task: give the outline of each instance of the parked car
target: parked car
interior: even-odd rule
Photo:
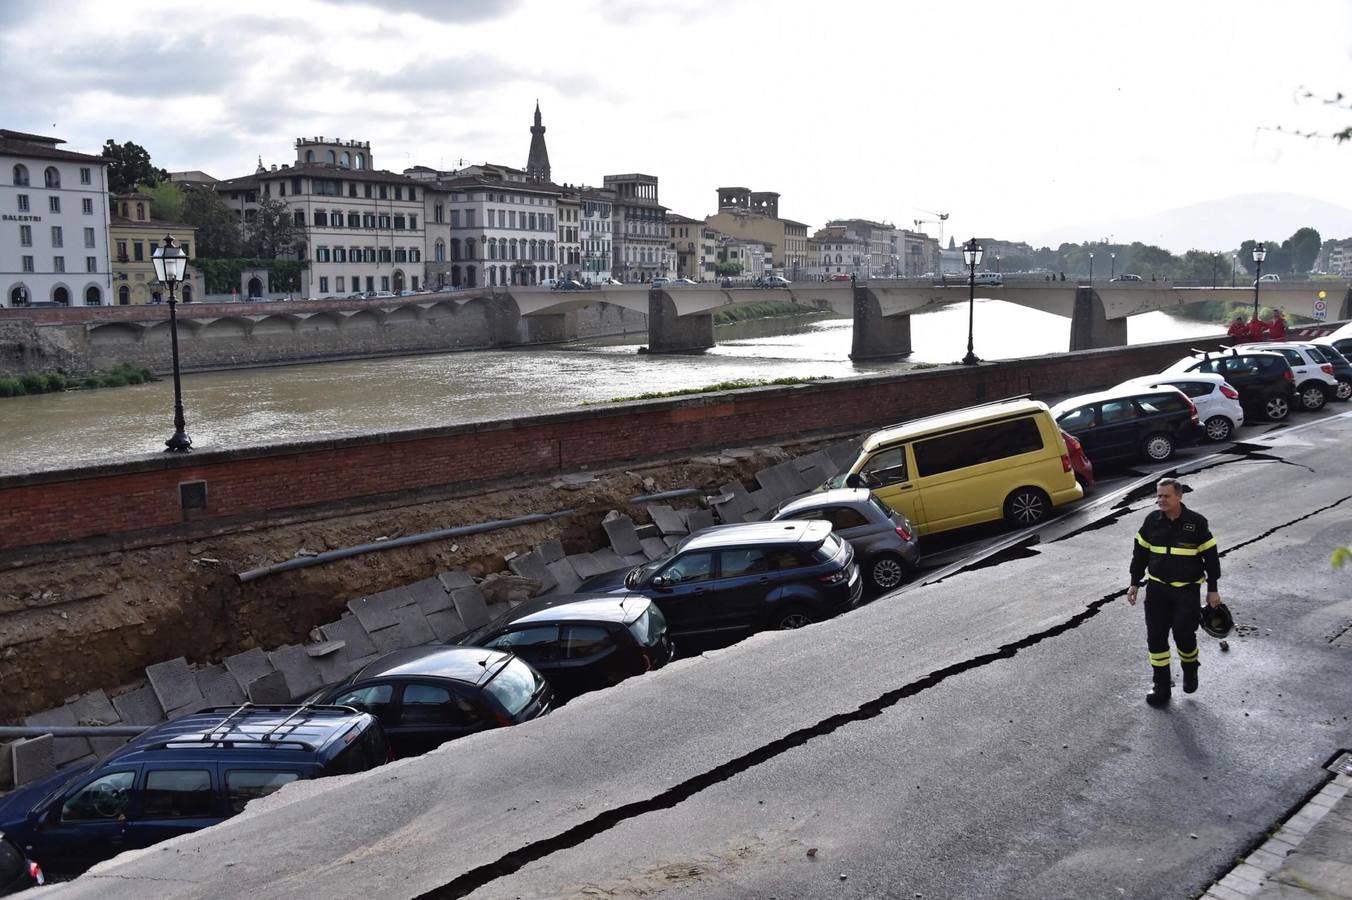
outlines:
[[[1254,283],[1256,285],[1261,283],[1280,282],[1280,277],[1278,274],[1271,273],[1260,276]]]
[[[670,280],[667,284],[674,286],[683,285],[687,286],[692,285],[696,285],[699,283],[691,279],[682,277]]]
[[[1078,439],[1063,430],[1060,435],[1066,444],[1073,472],[1085,495],[1089,494],[1094,485],[1094,472],[1092,464]]]
[[[0,896],[17,893],[28,888],[45,884],[45,876],[39,864],[27,858],[17,844],[7,836],[0,834]]]
[[[669,281],[664,277],[654,277],[648,284],[649,290],[656,290],[666,285]]]
[[[1352,398],[1352,362],[1347,357],[1347,353],[1352,353],[1352,339],[1342,341],[1345,347],[1346,353],[1338,347],[1334,341],[1329,338],[1316,338],[1312,341],[1333,367],[1333,374],[1338,382],[1338,386],[1335,390],[1335,399],[1345,403]]]
[[[1183,392],[1195,406],[1207,439],[1213,441],[1225,441],[1231,438],[1238,427],[1244,424],[1244,410],[1239,401],[1239,392],[1218,374],[1196,372],[1185,374],[1166,374],[1146,376],[1130,379],[1118,385],[1115,389],[1152,388],[1171,386]]]
[[[768,288],[786,288],[790,287],[792,283],[786,278],[776,275],[762,276],[757,282],[757,287]]]
[[[980,286],[1003,286],[1003,273],[980,272],[974,275],[971,280],[973,284]]]
[[[781,504],[771,517],[771,521],[821,519],[830,522],[834,533],[849,542],[861,569],[875,588],[884,592],[896,588],[911,577],[920,561],[915,531],[905,516],[894,511],[867,489],[842,488],[809,494]]]
[[[732,279],[725,277],[720,282],[720,288],[733,288],[735,285]]]
[[[1333,368],[1316,345],[1307,342],[1285,341],[1281,342],[1268,341],[1260,343],[1238,344],[1233,349],[1239,352],[1253,351],[1279,353],[1287,359],[1295,376],[1297,396],[1301,407],[1307,411],[1316,411],[1322,408],[1329,398],[1337,396],[1338,382],[1333,373]]]
[[[1279,421],[1285,419],[1296,399],[1294,374],[1286,358],[1275,352],[1240,352],[1231,350],[1217,353],[1206,352],[1183,358],[1166,368],[1163,374],[1203,372],[1221,375],[1239,394],[1239,399],[1247,417],[1260,416],[1270,421]]]
[[[582,582],[579,592],[639,593],[657,602],[674,636],[798,628],[856,607],[862,595],[862,581],[851,545],[832,534],[830,522],[817,520],[800,522],[763,522],[709,527],[686,537],[659,559],[645,564],[597,575]]]
[[[0,799],[0,827],[48,877],[70,877],[125,850],[140,849],[220,822],[242,811],[247,802],[263,797],[294,781],[367,770],[388,761],[390,749],[374,716],[349,708],[310,705],[252,706],[209,708],[156,726],[95,764],[68,769],[29,784]]]
[[[836,273],[831,275],[830,275],[828,280],[834,282],[847,282],[851,280],[850,274],[840,273]]]
[[[395,298],[396,296],[393,292],[386,290],[381,290],[379,291],[369,291],[364,295],[365,299],[386,299]]]
[[[554,291],[572,291],[585,290],[588,288],[581,283],[570,279],[560,279],[556,280],[550,279],[546,280],[552,282],[550,289]]]
[[[609,286],[624,284],[621,281],[612,277],[609,277],[601,280],[597,283]]]
[[[431,645],[396,650],[379,657],[339,685],[322,690],[310,698],[314,702],[339,705],[371,713],[381,722],[395,756],[401,758],[423,754],[447,741],[490,728],[514,725],[549,713],[554,693],[544,679],[529,663],[509,653],[476,647]]]
[[[1050,409],[1059,427],[1078,438],[1091,461],[1097,466],[1113,461],[1125,461],[1141,458],[1157,462],[1171,459],[1177,447],[1195,444],[1202,434],[1196,408],[1180,390],[1168,386],[1157,388],[1127,386],[1103,392],[1073,397],[1059,403]]]
[[[867,487],[886,504],[906,516],[921,536],[1002,519],[1020,527],[1038,524],[1057,506],[1080,499],[1084,493],[1075,478],[1066,446],[1047,406],[1037,400],[1017,399],[981,405],[915,420],[875,432],[865,439],[859,456],[846,472],[832,479],[832,486]]]
[[[1144,279],[1139,275],[1135,274],[1125,273],[1111,279],[1112,282],[1143,282]]]
[[[558,704],[586,692],[610,686],[628,678],[661,667],[674,658],[674,651],[661,610],[650,598],[635,594],[600,594],[592,595],[548,595],[523,602],[491,622],[455,638],[453,642],[514,653],[531,664],[549,683]]]

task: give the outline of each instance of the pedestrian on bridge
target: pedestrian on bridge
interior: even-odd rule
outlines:
[[[1266,339],[1267,325],[1255,314],[1248,323],[1248,337],[1251,342],[1259,342]]]
[[[1268,326],[1268,339],[1274,341],[1282,341],[1286,339],[1287,331],[1286,322],[1281,310],[1277,309],[1272,313],[1271,320]]]
[[[1196,633],[1201,620],[1200,586],[1206,583],[1206,602],[1214,608],[1222,603],[1217,584],[1220,574],[1219,555],[1206,518],[1182,504],[1182,495],[1191,489],[1168,476],[1157,481],[1156,510],[1148,515],[1136,535],[1130,569],[1131,584],[1127,592],[1128,604],[1135,606],[1140,585],[1149,581],[1144,606],[1148,649],[1153,685],[1145,701],[1156,708],[1168,704],[1172,687],[1169,637],[1171,631],[1183,673],[1183,690],[1190,694],[1198,689],[1199,650]]]
[[[1242,315],[1237,315],[1228,330],[1227,334],[1233,340],[1238,343],[1242,343],[1247,339],[1248,333],[1248,328]]]

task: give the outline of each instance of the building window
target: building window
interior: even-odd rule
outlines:
[[[52,300],[57,303],[64,306],[69,305],[70,296],[68,288],[59,285],[53,289],[52,296]]]
[[[362,228],[371,229],[375,228],[376,221],[376,217],[374,214],[364,213],[362,216]]]
[[[328,283],[328,277],[324,276],[320,276],[319,281],[319,289],[322,294],[327,294],[329,290]]]
[[[85,290],[85,306],[97,306],[101,305],[101,292],[98,286],[92,285]]]
[[[401,200],[403,199],[401,186],[394,186],[394,200]]]
[[[376,262],[376,252],[374,248],[367,247],[364,251],[364,258],[365,262],[370,263]]]
[[[315,226],[327,227],[328,223],[328,213],[324,210],[315,210],[313,217]]]
[[[97,273],[97,258],[93,256],[86,256],[86,269],[87,273]]]
[[[361,227],[361,217],[359,213],[355,212],[349,212],[347,215],[347,227],[352,228],[357,228]]]
[[[325,247],[315,247],[315,262],[329,262],[331,261],[329,248]]]
[[[345,151],[341,156],[341,166],[344,168],[351,168],[351,154]]]
[[[473,260],[476,258],[475,251],[475,241],[472,239],[467,239],[465,243],[466,252],[465,255],[466,259]]]
[[[417,230],[418,226],[416,214],[411,214],[408,219],[408,228],[412,230]]]
[[[335,276],[335,291],[340,294],[345,291],[345,276]]]
[[[421,262],[421,250],[418,248],[410,248],[409,253],[409,260],[412,262]]]
[[[85,215],[93,215],[93,202],[91,198],[82,198],[82,213]]]
[[[356,198],[357,194],[356,183],[349,182],[347,187],[348,191],[347,196],[350,198]]]
[[[341,247],[333,249],[333,261],[340,263],[346,262],[347,260],[346,249]]]
[[[145,208],[144,203],[138,202],[136,205],[136,217],[138,221],[144,221],[146,217],[145,214]]]
[[[90,227],[83,228],[84,236],[84,246],[87,248],[93,248],[96,246],[95,229]]]
[[[32,230],[30,225],[20,225],[19,228],[21,246],[32,246]]]
[[[55,256],[53,259],[53,271],[59,273],[64,273],[65,269],[64,256]]]
[[[130,288],[125,285],[119,287],[118,292],[118,301],[119,305],[130,305]]]
[[[401,215],[396,215],[393,219],[393,227],[397,230],[404,230],[406,223],[405,217]]]
[[[452,209],[450,215],[450,226],[452,229],[461,227],[461,210]]]
[[[60,196],[49,196],[49,212],[59,214],[61,211]]]
[[[60,188],[61,183],[59,170],[53,166],[48,166],[44,172],[44,183],[47,188]]]
[[[140,240],[133,242],[133,259],[136,261],[144,261],[145,258],[143,244]]]
[[[116,249],[117,261],[120,262],[127,262],[128,260],[127,242],[124,240],[118,240]]]
[[[22,256],[22,271],[28,273],[34,272],[34,267],[33,256],[29,255]]]
[[[408,262],[408,257],[406,248],[401,247],[395,249],[394,256],[394,262],[400,263],[404,263]]]
[[[29,186],[30,182],[27,168],[21,164],[15,164],[13,167],[13,185],[18,186]]]
[[[387,263],[392,261],[390,248],[381,247],[379,251],[378,261],[382,263]]]
[[[30,208],[29,203],[29,196],[26,194],[19,194],[17,197],[17,207],[19,212],[28,212]]]
[[[358,153],[356,157],[357,169],[361,170],[365,168],[365,159],[364,154]]]
[[[278,197],[285,197],[287,193],[286,183],[284,181],[278,183]],[[265,184],[264,189],[265,196],[270,196],[270,192],[271,184]]]
[[[381,276],[381,291],[390,291],[390,276]]]
[[[296,226],[305,226],[304,210],[297,209],[293,213],[293,221]]]
[[[337,161],[335,151],[331,149],[326,152],[326,159],[329,164],[336,164]]]
[[[443,223],[444,207],[442,204],[434,204],[434,222],[438,224]]]
[[[417,201],[416,193],[416,189],[411,186],[408,190],[408,199],[411,201]]]
[[[445,262],[445,243],[439,239],[434,243],[434,262]]]
[[[388,199],[387,185],[381,184],[378,189],[378,195],[381,200]]]
[[[63,247],[63,231],[61,226],[51,226],[51,246],[55,248]]]
[[[302,179],[299,177],[292,177],[291,182],[293,195],[298,195],[302,193]]]
[[[368,183],[363,185],[364,196],[367,200],[372,198],[372,185]]]

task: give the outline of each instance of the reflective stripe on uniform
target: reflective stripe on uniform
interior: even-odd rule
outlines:
[[[1141,546],[1156,554],[1165,555],[1196,556],[1216,546],[1216,541],[1214,537],[1203,543],[1194,549],[1179,547],[1164,547],[1148,543],[1138,531],[1135,541]]]
[[[1170,664],[1171,654],[1169,650],[1158,652],[1152,652],[1148,654],[1152,667],[1168,667]]]
[[[1195,647],[1192,651],[1179,651],[1178,656],[1181,663],[1188,664],[1197,663],[1199,656],[1199,648]]]
[[[1148,580],[1178,588],[1203,584],[1206,580],[1205,575],[1194,581],[1188,582],[1166,582],[1152,574],[1147,573],[1146,577]]]

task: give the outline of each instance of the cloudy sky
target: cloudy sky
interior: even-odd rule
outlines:
[[[257,163],[293,162],[295,137],[321,135],[370,141],[377,166],[397,171],[414,164],[451,168],[463,161],[525,165],[534,102],[541,103],[555,181],[599,184],[604,173],[643,172],[660,176],[662,201],[684,216],[712,213],[719,184],[781,192],[781,214],[817,226],[831,217],[861,216],[909,225],[934,210],[951,214],[945,234],[1084,239],[1073,225],[1124,219],[1249,192],[1301,194],[1352,208],[1352,146],[1292,137],[1275,129],[1327,132],[1352,124],[1352,113],[1300,98],[1303,87],[1320,95],[1352,91],[1352,2],[1155,2],[801,2],[794,0],[237,0],[180,7],[136,0],[4,0],[0,29],[0,127],[58,135],[72,148],[96,152],[106,138],[141,143],[165,169],[201,169],[221,179],[249,173]]]

